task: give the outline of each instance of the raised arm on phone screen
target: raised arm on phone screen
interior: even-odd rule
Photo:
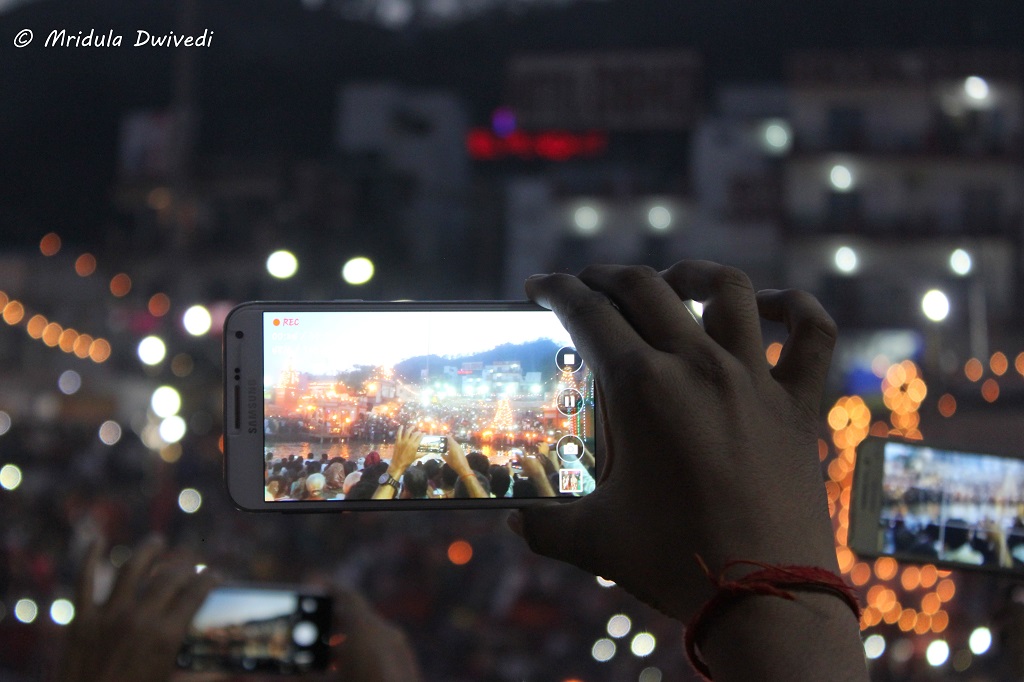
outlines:
[[[524,536],[533,550],[609,579],[660,611],[686,623],[715,590],[694,557],[699,555],[715,575],[732,559],[838,570],[816,442],[820,400],[837,332],[833,322],[813,296],[796,290],[755,292],[742,271],[705,261],[683,261],[662,272],[639,266],[590,266],[577,277],[564,274],[533,276],[525,283],[528,296],[556,313],[594,374],[603,424],[603,467],[595,492],[571,503],[528,507],[510,517],[510,525]],[[771,596],[748,596],[713,614],[697,644],[716,681],[795,679],[866,680],[867,676],[857,620],[848,605],[832,594],[796,589],[794,602]],[[785,324],[789,334],[776,367],[767,364],[761,334],[761,318]],[[703,328],[685,306],[689,299],[704,302]],[[737,567],[729,576],[734,579],[751,570]]]

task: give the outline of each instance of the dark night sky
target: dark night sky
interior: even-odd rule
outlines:
[[[624,48],[692,47],[704,54],[706,83],[781,79],[782,55],[796,49],[879,47],[978,47],[1017,48],[1024,23],[1024,4],[995,0],[967,3],[947,0],[856,3],[766,0],[613,0],[513,15],[502,12],[442,30],[410,30],[398,33],[338,19],[328,11],[306,12],[297,0],[205,0],[198,25],[215,30],[215,46],[200,52],[201,153],[223,153],[272,159],[321,157],[329,150],[337,86],[344,81],[385,79],[458,89],[471,105],[477,123],[500,101],[506,57],[519,52]],[[43,49],[39,43],[51,28],[113,30],[131,43],[136,28],[167,32],[176,28],[172,1],[125,3],[121,0],[43,1],[26,4],[0,17],[0,239],[10,246],[29,246],[50,228],[94,239],[108,214],[119,119],[124,110],[163,107],[170,101],[173,49]],[[36,32],[37,43],[20,50],[10,45],[14,35],[26,26]]]

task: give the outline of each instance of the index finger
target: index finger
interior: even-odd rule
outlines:
[[[76,593],[76,602],[75,607],[80,613],[84,613],[86,609],[94,607],[94,594],[96,569],[103,551],[103,541],[98,538],[93,541],[88,550],[80,572]]]
[[[549,275],[535,275],[526,281],[526,293],[530,299],[554,312],[584,359],[597,372],[607,371],[621,357],[650,348],[619,312],[605,294],[594,290],[572,275],[557,273]]]

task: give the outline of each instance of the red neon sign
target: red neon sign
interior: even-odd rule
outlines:
[[[466,144],[470,157],[476,160],[491,160],[509,157],[518,157],[524,159],[541,159],[555,161],[563,161],[578,157],[596,157],[607,149],[608,140],[606,132],[590,131],[583,133],[575,133],[564,131],[547,131],[535,133],[516,131],[504,137],[498,136],[488,128],[473,128],[467,135]]]

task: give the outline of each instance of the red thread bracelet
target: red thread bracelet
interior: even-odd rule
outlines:
[[[853,611],[859,621],[861,617],[861,609],[853,589],[834,573],[823,568],[812,566],[775,565],[749,560],[735,560],[727,562],[717,576],[713,575],[698,553],[696,560],[717,591],[697,612],[686,627],[684,640],[687,655],[691,664],[706,680],[710,680],[710,670],[697,653],[697,642],[712,613],[746,596],[757,595],[775,596],[791,601],[797,598],[785,586],[830,592],[842,598]],[[759,566],[761,570],[752,572],[736,580],[726,580],[725,572],[737,565]]]

